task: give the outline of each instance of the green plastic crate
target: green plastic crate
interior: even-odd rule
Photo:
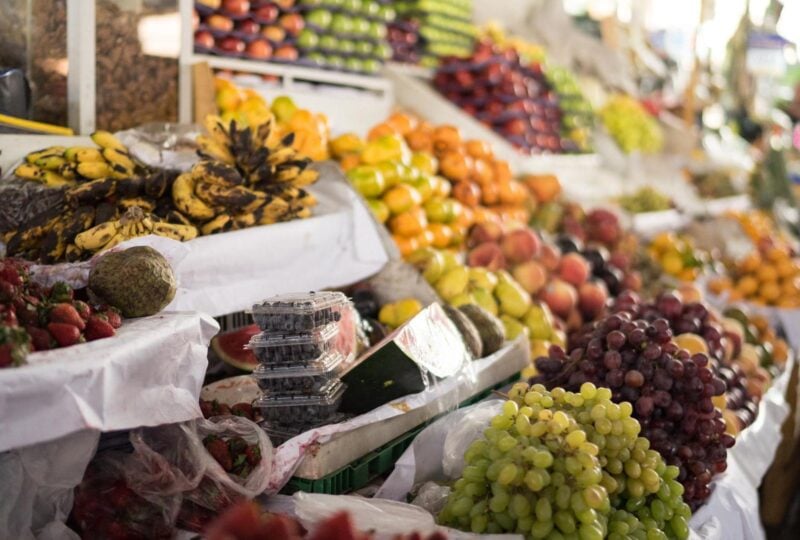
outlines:
[[[332,494],[336,495],[355,491],[365,486],[373,479],[391,470],[398,459],[411,444],[418,433],[422,431],[425,427],[444,415],[438,415],[346,466],[320,479],[306,479],[293,476],[281,492],[291,494],[298,491],[314,493]],[[494,391],[519,380],[519,375],[515,375],[460,403],[459,408],[471,405],[480,401],[489,395]]]

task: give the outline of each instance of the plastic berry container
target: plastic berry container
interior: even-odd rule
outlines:
[[[348,299],[343,293],[328,291],[305,293],[290,293],[273,297],[253,306],[252,311],[254,320],[262,330],[270,332],[290,333],[307,332],[319,327],[338,321],[341,317],[341,312],[348,304]]]
[[[315,425],[291,425],[261,421],[258,425],[266,432],[274,446],[278,446],[291,439],[301,434],[327,425],[341,422],[347,419],[347,415],[337,413],[327,419]]]
[[[283,367],[300,369],[316,367],[326,360],[326,355],[334,349],[335,340],[339,332],[339,326],[335,322],[302,334],[274,334],[263,332],[252,337],[247,347],[251,349],[259,362],[273,368]]]
[[[254,402],[254,407],[261,411],[264,422],[296,426],[315,426],[326,421],[335,415],[340,405],[346,387],[342,382],[337,382],[322,393],[308,396],[263,396]]]
[[[270,367],[263,364],[259,365],[253,372],[253,376],[261,390],[268,396],[302,396],[318,394],[324,394],[328,388],[338,382],[340,369],[344,357],[339,353],[334,351],[324,355],[318,359],[312,365],[299,368]]]

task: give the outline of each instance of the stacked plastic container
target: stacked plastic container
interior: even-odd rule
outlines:
[[[248,346],[260,363],[253,373],[263,394],[255,403],[263,418],[263,426],[275,444],[279,444],[297,434],[334,421],[345,388],[340,379],[340,372],[346,360],[344,353],[337,348],[340,326],[339,322],[350,305],[346,295],[336,292],[312,292],[280,295],[253,306],[253,318],[263,331],[252,338]]]

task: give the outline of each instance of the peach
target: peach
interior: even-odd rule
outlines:
[[[588,320],[594,320],[603,312],[608,298],[608,292],[605,285],[602,281],[596,280],[594,281],[588,281],[580,285],[578,289],[578,306],[584,317]]]
[[[513,268],[512,275],[528,293],[533,294],[537,293],[545,284],[547,280],[547,272],[541,264],[535,261],[528,261]]]
[[[513,231],[505,235],[501,242],[502,250],[507,260],[513,263],[522,263],[531,260],[538,254],[541,242],[537,234],[533,231],[527,228],[522,228]]]
[[[622,232],[618,216],[609,210],[597,208],[589,212],[586,217],[586,229],[589,234],[590,239],[601,242],[606,245],[614,245],[619,239]]]
[[[629,255],[620,251],[614,251],[610,256],[608,260],[610,265],[614,266],[623,271],[630,267],[631,262]]]
[[[561,256],[561,252],[556,246],[547,243],[543,243],[540,249],[538,260],[544,267],[547,271],[555,271],[558,267]]]
[[[575,288],[568,283],[560,279],[556,278],[551,280],[540,292],[539,296],[542,301],[546,303],[552,312],[556,315],[565,319],[577,304],[577,293]]]
[[[623,289],[627,290],[640,291],[643,285],[642,280],[641,274],[637,271],[633,271],[626,274],[623,279],[622,284]],[[695,301],[701,301],[701,298],[699,298]]]
[[[487,242],[499,242],[503,235],[502,227],[496,222],[488,221],[474,225],[470,229],[467,244],[470,248]]]
[[[469,252],[468,259],[468,265],[472,267],[484,267],[493,271],[506,268],[506,260],[500,247],[497,243],[491,242],[487,242],[477,246]]]
[[[568,253],[561,258],[557,271],[560,278],[577,288],[587,280],[591,272],[589,264],[579,253]]]
[[[573,308],[569,313],[566,318],[565,322],[567,331],[571,331],[578,330],[582,326],[584,322],[580,309]]]

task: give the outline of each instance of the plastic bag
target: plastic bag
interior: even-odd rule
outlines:
[[[452,429],[448,430],[443,446],[443,455],[442,462],[443,470],[446,476],[453,479],[460,477],[465,465],[464,454],[467,447],[474,441],[483,435],[483,431],[489,426],[490,420],[500,412],[502,404],[501,400],[493,400],[477,406],[463,417]]]
[[[131,455],[120,452],[107,452],[100,455],[91,462],[80,485],[76,488],[72,518],[83,538],[134,539],[168,539],[173,537],[175,520],[181,500],[181,495],[158,496],[151,494],[146,497],[132,489],[130,481],[136,469],[136,464]]]

